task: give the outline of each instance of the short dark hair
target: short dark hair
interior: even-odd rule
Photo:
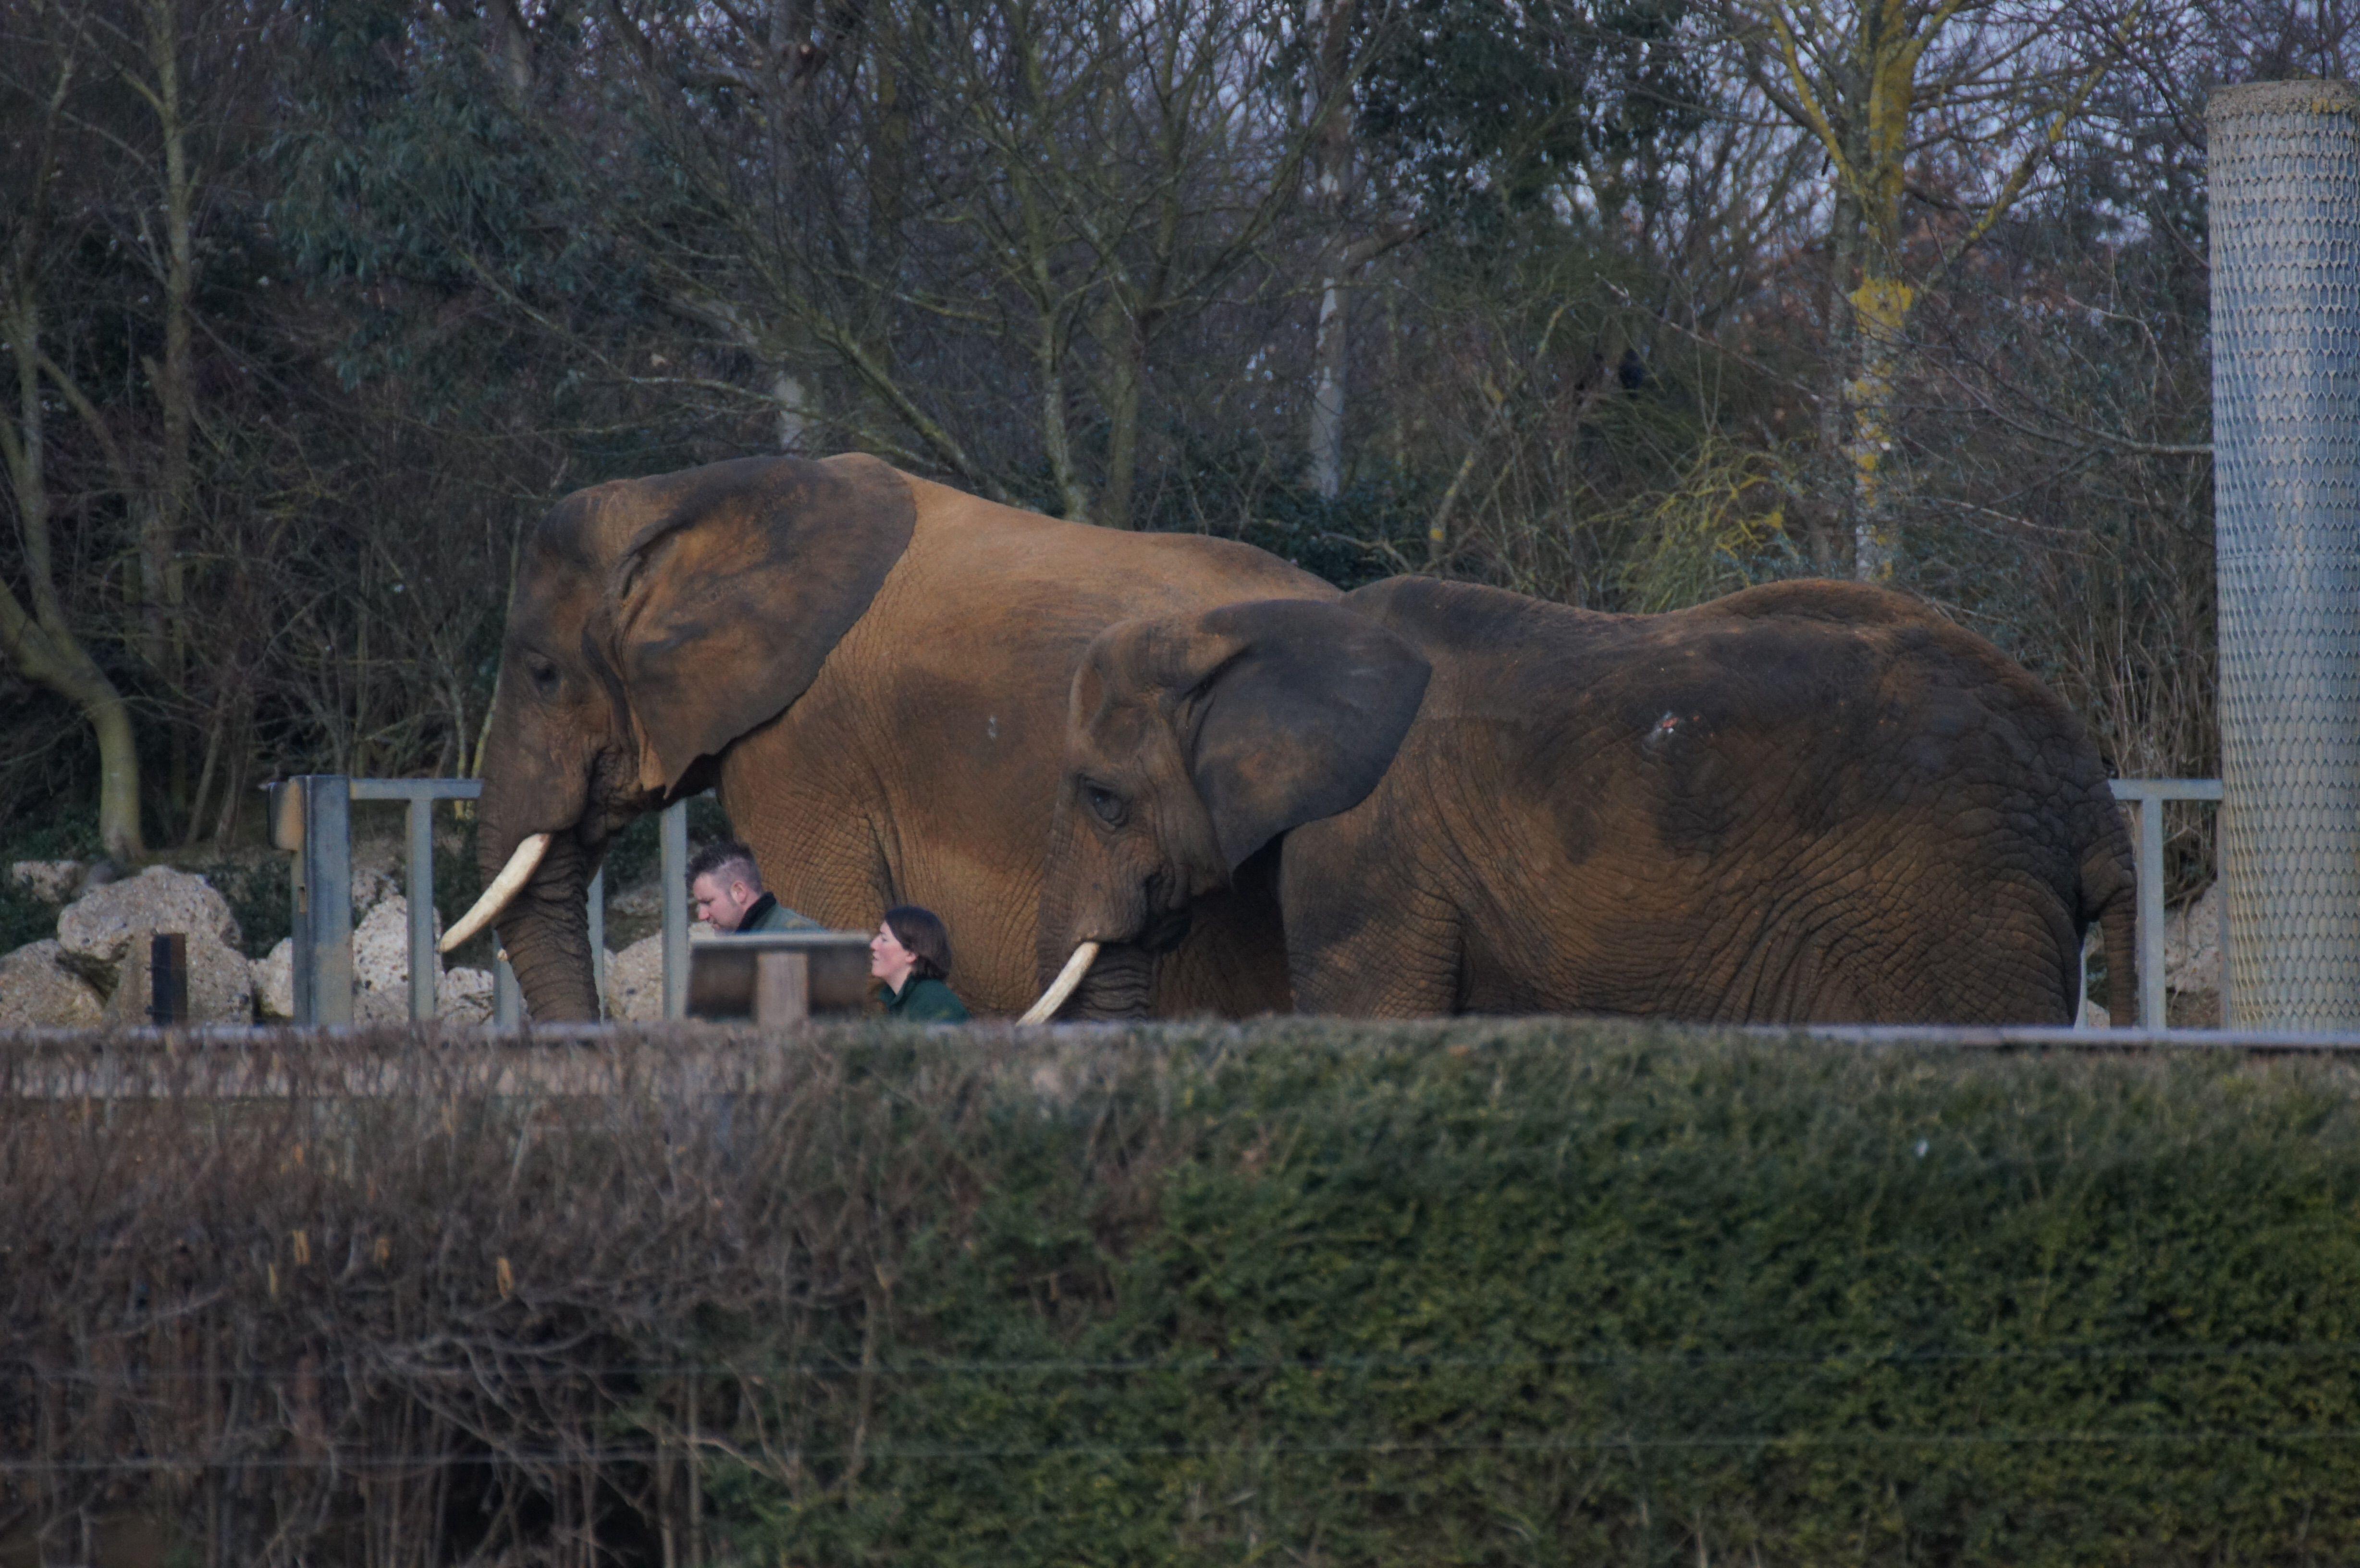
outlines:
[[[689,862],[686,879],[691,887],[701,877],[720,875],[736,866],[742,865],[746,869],[745,879],[759,890],[761,886],[760,873],[750,848],[742,842],[732,839],[712,844],[698,852]]]
[[[923,907],[900,905],[886,911],[882,920],[901,944],[913,954],[912,978],[946,979],[952,965],[952,953],[946,929],[938,916]]]

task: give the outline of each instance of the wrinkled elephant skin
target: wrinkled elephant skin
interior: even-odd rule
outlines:
[[[641,812],[712,784],[780,900],[836,928],[870,929],[892,904],[916,902],[943,915],[955,945],[954,985],[978,1014],[1017,1011],[1032,996],[1043,860],[1055,801],[1066,698],[1082,650],[1106,625],[1148,613],[1191,613],[1237,599],[1336,596],[1333,589],[1258,550],[1205,537],[1138,535],[1056,521],[907,476],[871,458],[752,459],[595,487],[561,500],[530,534],[515,587],[485,769],[478,849],[487,881],[530,833],[554,835],[539,869],[496,925],[536,1018],[595,1017],[583,891],[610,837]],[[1167,955],[1138,954],[1131,1004],[1149,1010],[1242,1013],[1286,1005],[1273,898],[1197,910],[1186,940]]]
[[[2100,924],[2117,986],[2135,975],[2130,847],[2100,756],[2069,709],[1998,650],[1899,593],[1838,582],[1778,583],[1662,616],[1596,615],[1478,586],[1397,578],[1327,604],[1240,604],[1123,624],[1100,636],[1076,676],[1041,948],[1044,963],[1083,939],[1115,942],[1273,854],[1294,991],[1302,1010],[1377,1016],[1559,1011],[1754,1022],[2062,1023],[2076,1007],[2083,933]]]

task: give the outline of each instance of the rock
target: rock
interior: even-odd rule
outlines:
[[[2221,985],[2223,957],[2220,944],[2223,885],[2216,879],[2199,898],[2180,910],[2168,913],[2165,920],[2165,964],[2167,989],[2173,991],[2218,993]]]
[[[661,938],[660,934],[633,942],[606,961],[605,981],[605,1004],[608,1018],[623,1022],[648,1022],[662,1018]]]
[[[45,939],[0,956],[0,1029],[96,1026],[104,1020],[104,1004],[94,990],[60,963],[61,948],[55,939]]]
[[[662,945],[660,933],[632,943],[608,959],[606,969],[605,1000],[608,1019],[620,1022],[652,1022],[663,1019]],[[694,922],[690,929],[691,940],[715,934],[715,928],[707,922]]]
[[[154,866],[137,877],[95,887],[65,909],[58,924],[62,963],[105,995],[116,989],[118,969],[130,954],[146,963],[146,937],[157,931],[187,935],[193,949],[199,941],[234,950],[242,944],[240,931],[225,899],[201,877]],[[251,989],[240,959],[240,989]],[[191,973],[198,960],[191,952]]]
[[[619,948],[648,935],[660,933],[662,925],[663,905],[661,882],[649,879],[625,890],[609,892],[606,908],[606,933]]]
[[[2112,1027],[2108,1009],[2084,997],[2075,1027],[2083,1029],[2103,1030]]]
[[[291,1020],[294,1016],[291,938],[282,938],[275,944],[266,958],[251,962],[250,970],[258,1015],[265,1021]]]
[[[70,859],[18,861],[11,864],[8,869],[9,881],[41,902],[56,906],[66,904],[73,896],[82,878],[84,868],[81,862]]]
[[[254,986],[250,963],[232,946],[203,934],[183,933],[188,973],[188,1022],[247,1024],[254,1021]],[[124,962],[119,967],[117,982],[104,1009],[108,1022],[143,1025],[150,1021],[150,969],[143,938],[137,962]]]
[[[464,1027],[489,1023],[494,1013],[495,978],[491,971],[466,967],[445,969],[440,978],[438,991],[438,1015],[444,1022]]]
[[[2167,1023],[2169,1028],[2216,1029],[2223,1027],[2222,999],[2218,992],[2169,990],[2167,996]]]
[[[400,897],[397,891],[399,885],[391,876],[380,871],[357,865],[351,867],[350,877],[353,914],[357,927],[367,915],[388,898]]]
[[[410,1018],[410,1000],[409,907],[406,898],[397,893],[385,896],[358,924],[353,936],[355,995],[354,1019],[355,1023],[407,1022]],[[439,953],[429,953],[437,975],[439,999],[442,965]],[[438,914],[434,928],[439,938],[442,924]]]
[[[355,990],[353,1018],[358,1024],[405,1022],[410,1019],[407,900],[396,893],[377,905],[359,923],[353,936]],[[290,1019],[294,1013],[291,939],[282,939],[265,958],[251,964],[252,981],[262,1018],[270,1020]],[[489,975],[475,970],[442,971],[436,953],[438,1013],[449,1017],[454,995],[464,997],[472,982],[460,982],[457,993],[453,990],[452,975],[484,975],[485,1012],[488,1016]]]

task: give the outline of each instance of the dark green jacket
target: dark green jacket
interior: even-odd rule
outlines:
[[[788,931],[823,929],[818,922],[780,904],[772,894],[766,892],[748,909],[745,919],[736,930],[739,933],[768,931]]]
[[[913,979],[900,993],[887,992],[887,1016],[906,1022],[968,1022],[969,1012],[942,979],[929,977]]]

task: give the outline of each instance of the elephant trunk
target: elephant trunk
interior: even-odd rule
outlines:
[[[599,1015],[588,931],[586,898],[588,856],[572,834],[561,834],[552,841],[534,877],[512,899],[495,923],[501,943],[515,972],[530,1017],[539,1021],[595,1021]]]
[[[1152,1015],[1157,971],[1157,955],[1137,943],[1127,942],[1104,945],[1069,1002],[1056,1015],[1063,1021],[1105,1021],[1142,1018]]]
[[[1151,1012],[1156,969],[1155,954],[1138,942],[1149,914],[1133,877],[1127,877],[1087,833],[1076,831],[1073,801],[1064,800],[1051,832],[1047,881],[1042,897],[1036,951],[1039,992],[1045,996],[1085,942],[1103,944],[1067,1001],[1054,1010],[1054,1019],[1065,1021],[1144,1018]]]

